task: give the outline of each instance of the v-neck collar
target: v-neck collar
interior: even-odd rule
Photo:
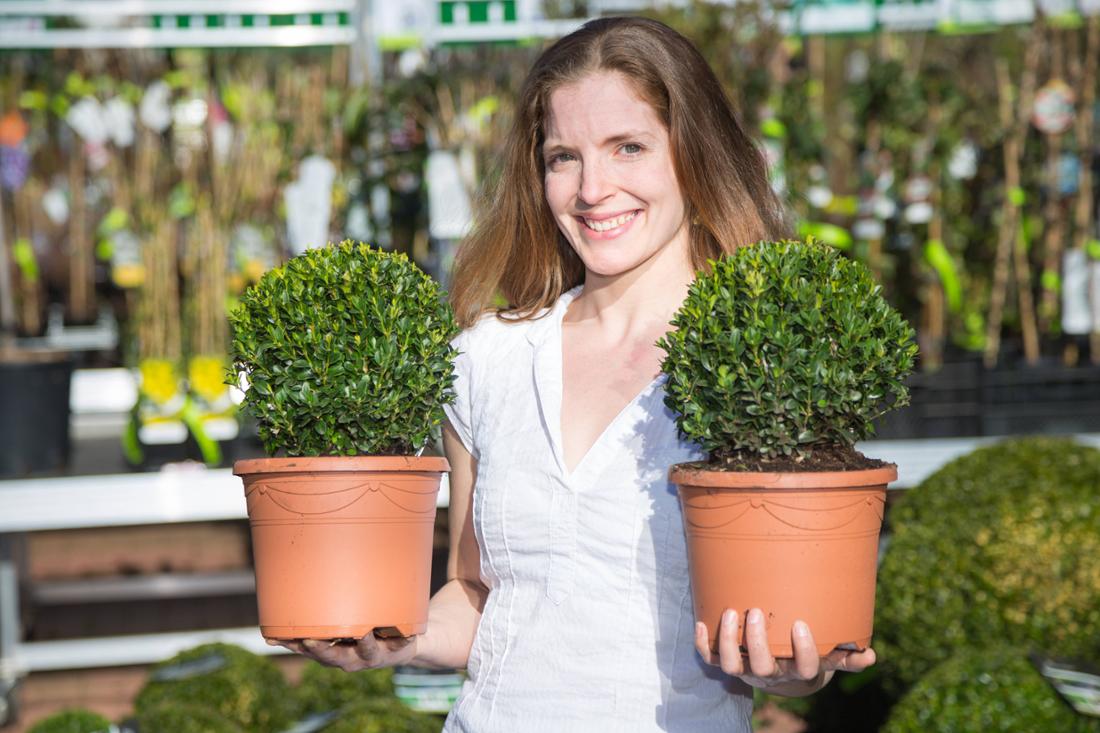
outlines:
[[[574,484],[584,471],[598,467],[594,454],[599,454],[601,445],[614,430],[626,414],[652,392],[664,379],[664,374],[659,374],[625,405],[608,423],[573,468],[569,471],[564,458],[562,431],[563,372],[563,320],[569,304],[579,295],[583,286],[578,286],[563,294],[547,314],[532,324],[527,335],[533,349],[533,374],[540,411],[549,437],[554,457],[565,485],[575,490]]]

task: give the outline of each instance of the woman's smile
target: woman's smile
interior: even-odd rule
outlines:
[[[606,217],[599,217],[591,215],[578,216],[575,218],[587,228],[586,237],[593,239],[613,239],[627,232],[641,209],[631,211]]]

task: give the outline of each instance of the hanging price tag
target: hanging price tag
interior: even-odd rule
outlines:
[[[1066,132],[1072,124],[1074,117],[1074,96],[1072,91],[1066,83],[1060,79],[1052,79],[1036,93],[1032,115],[1032,121],[1035,127],[1045,134],[1056,135]]]

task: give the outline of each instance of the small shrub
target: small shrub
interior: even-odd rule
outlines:
[[[311,661],[303,669],[302,676],[296,691],[300,710],[303,715],[340,709],[347,705],[379,698],[394,700],[393,669],[385,668],[348,673],[336,668],[327,667]]]
[[[82,709],[63,710],[38,722],[29,729],[28,733],[106,733],[112,724],[110,720],[97,713]]]
[[[198,703],[190,704],[175,704],[168,703],[150,707],[141,711],[137,717],[138,733],[244,733],[251,730],[242,727]]]
[[[262,733],[279,731],[289,723],[295,714],[292,690],[280,671],[271,660],[233,645],[214,643],[187,650],[156,666],[134,702],[139,718],[162,706],[196,706],[212,712],[248,731]]]
[[[366,244],[347,242],[310,250],[267,273],[241,297],[239,306],[229,315],[234,331],[232,347],[235,370],[245,373],[250,384],[242,407],[256,418],[259,436],[270,456],[283,451],[290,456],[414,454],[438,434],[443,420],[442,405],[452,399],[454,349],[449,342],[459,332],[439,287],[404,255],[373,249]]]
[[[901,692],[961,647],[1010,643],[1058,656],[1100,658],[1100,538],[1100,451],[1064,439],[1033,438],[1007,441],[977,450],[948,464],[907,493],[891,513],[892,536],[879,571],[874,645],[895,692]]]
[[[706,449],[716,463],[786,456],[808,457],[815,449],[827,446],[850,446],[873,433],[872,422],[889,408],[907,404],[908,394],[903,381],[912,368],[916,351],[912,330],[898,312],[887,303],[866,267],[832,248],[812,241],[765,242],[745,247],[713,263],[710,273],[700,273],[671,324],[675,327],[658,343],[667,353],[661,369],[667,374],[666,405],[676,413],[680,434]]]
[[[893,709],[881,733],[1100,733],[1100,719],[1081,717],[1069,707],[1032,665],[1022,649],[1001,646],[979,649],[963,649],[922,678]]]
[[[324,728],[324,733],[439,733],[443,723],[436,717],[412,710],[395,698],[390,700],[382,699],[369,700],[351,705],[344,709],[343,714],[332,723]]]

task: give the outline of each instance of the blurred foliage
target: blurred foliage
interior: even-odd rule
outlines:
[[[136,718],[139,733],[236,733],[244,733],[255,730],[272,730],[267,728],[249,728],[243,727],[214,711],[204,707],[199,702],[189,704],[175,703],[164,703],[141,709]]]
[[[134,704],[138,719],[160,721],[149,730],[178,733],[205,730],[215,733],[240,729],[256,733],[276,733],[288,725],[296,713],[295,700],[290,687],[273,661],[236,646],[220,643],[211,643],[187,650],[155,666],[147,682],[137,695]],[[192,711],[199,708],[226,721],[222,728],[180,728],[167,721],[185,721]]]
[[[28,729],[28,733],[106,733],[111,725],[111,721],[99,714],[88,710],[80,709],[72,709],[59,712],[40,721]]]
[[[993,646],[982,648],[963,648],[924,676],[893,709],[882,733],[1092,733],[1100,732],[1100,719],[1079,715],[1062,699],[1030,662],[1025,649],[1011,646]]]
[[[442,721],[437,717],[412,710],[395,698],[368,700],[352,704],[343,709],[340,716],[324,728],[325,733],[439,733],[442,727]]]
[[[295,689],[295,694],[299,701],[299,710],[302,715],[332,711],[360,701],[394,697],[393,670],[389,668],[375,669],[349,673],[311,661],[303,668],[301,680]]]
[[[892,532],[879,572],[874,644],[890,689],[900,694],[959,648],[1009,643],[1050,654],[1100,660],[1100,532],[1100,502],[1096,501],[1100,478],[1100,450],[1055,437],[1008,440],[956,459],[909,491],[888,517]]]

